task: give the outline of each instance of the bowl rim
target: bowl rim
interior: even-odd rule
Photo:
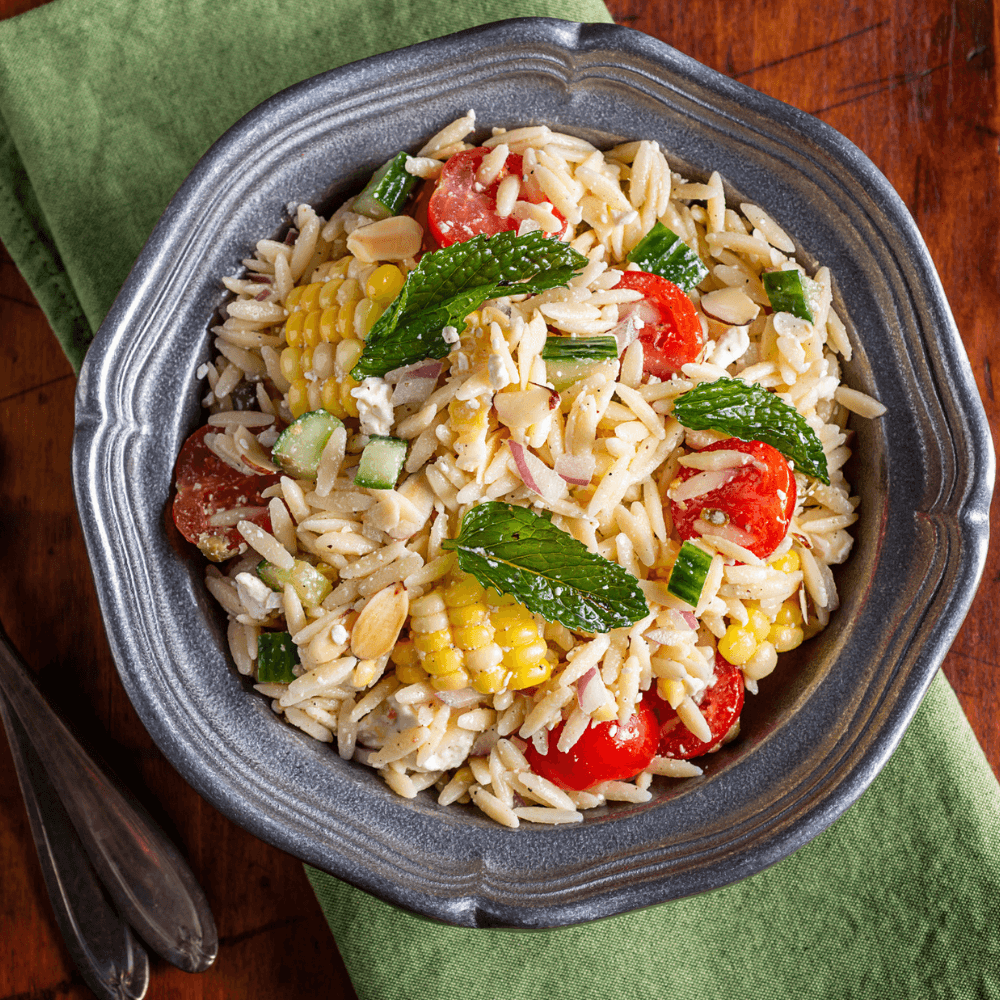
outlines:
[[[901,199],[867,157],[826,123],[729,79],[652,37],[619,26],[524,17],[474,28],[334,69],[282,91],[243,117],[199,161],[158,222],[87,354],[78,384],[73,460],[74,489],[112,654],[126,691],[155,742],[186,779],[217,808],[249,831],[314,865],[405,909],[440,921],[467,926],[552,927],[603,917],[726,885],[764,869],[797,849],[832,823],[865,790],[896,747],[966,614],[984,565],[994,468],[991,436],[962,343],[926,247]],[[920,375],[918,426],[947,431],[920,438],[949,475],[929,490],[889,468],[916,498],[914,524],[878,523],[886,546],[920,538],[923,578],[896,630],[891,663],[881,665],[879,699],[859,707],[830,734],[831,759],[778,788],[762,810],[741,802],[740,823],[707,828],[680,848],[657,828],[659,809],[707,809],[705,783],[666,797],[655,809],[617,808],[576,826],[514,831],[531,858],[520,867],[492,829],[422,801],[405,806],[373,797],[355,772],[337,775],[338,814],[296,799],[296,787],[281,774],[318,774],[319,752],[268,718],[278,736],[266,747],[223,740],[237,723],[255,733],[262,720],[234,675],[216,677],[212,694],[235,713],[224,734],[212,729],[196,696],[174,688],[157,644],[183,645],[185,629],[205,610],[196,600],[174,620],[141,620],[142,594],[193,597],[189,579],[162,581],[131,533],[131,518],[156,531],[155,521],[112,487],[132,479],[141,501],[145,474],[139,460],[151,455],[150,388],[133,369],[150,358],[163,365],[163,348],[150,347],[162,315],[175,315],[164,290],[165,268],[200,244],[191,222],[218,210],[220,181],[231,178],[253,142],[263,165],[295,128],[308,134],[301,148],[341,120],[351,120],[376,85],[381,103],[404,99],[385,82],[388,66],[400,81],[427,78],[430,87],[448,67],[467,66],[470,78],[492,80],[513,62],[577,92],[586,85],[629,87],[643,100],[671,102],[727,128],[751,130],[761,144],[796,141],[795,153],[859,200],[852,223],[886,236],[882,260],[896,265],[889,290],[898,309],[900,353]],[[723,752],[713,779],[749,780],[743,758]],[[805,689],[794,709],[802,730],[824,715]],[[789,735],[785,728],[753,749],[769,762]],[[459,852],[452,866],[440,860],[448,846]],[[596,843],[603,838],[618,845],[614,857]],[[277,754],[281,766],[261,758],[265,750]],[[171,427],[168,441],[177,445],[180,427]],[[588,864],[575,867],[564,860],[578,855]],[[362,809],[362,823],[349,810]]]

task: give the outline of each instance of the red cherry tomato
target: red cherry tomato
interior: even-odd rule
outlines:
[[[643,343],[643,366],[646,373],[665,380],[679,371],[682,365],[697,360],[705,342],[703,329],[693,303],[681,288],[660,276],[640,271],[626,271],[616,287],[641,291],[645,298],[633,304],[623,318],[631,315],[643,322],[638,338]]]
[[[734,437],[707,446],[703,451],[733,450],[752,456],[753,461],[734,470],[728,480],[718,487],[684,502],[671,502],[671,512],[675,529],[683,540],[699,536],[694,523],[699,519],[710,524],[713,530],[743,546],[762,559],[772,553],[785,536],[796,504],[796,483],[788,462],[781,453],[768,444],[758,441],[745,442]],[[683,481],[695,475],[699,470],[682,467],[678,477]]]
[[[198,547],[206,557],[213,561],[220,562],[236,554],[243,540],[236,527],[209,524],[213,515],[241,508],[263,508],[244,518],[270,531],[271,525],[267,510],[268,500],[261,496],[261,492],[280,480],[280,475],[243,474],[220,459],[205,445],[204,438],[213,428],[207,426],[201,428],[188,438],[182,447],[175,468],[175,482],[177,490],[172,509],[174,522],[183,536]]]
[[[427,215],[431,235],[441,247],[468,240],[479,234],[492,236],[505,231],[517,230],[520,222],[512,216],[500,217],[496,211],[497,191],[502,180],[510,174],[522,175],[522,156],[510,153],[497,178],[488,185],[481,185],[475,179],[482,160],[491,150],[481,147],[457,153],[446,161],[427,207]],[[522,184],[519,200],[539,204],[548,202],[543,195]],[[561,215],[553,208],[554,214],[562,220]]]
[[[635,714],[621,727],[616,720],[588,727],[574,746],[567,752],[560,752],[556,746],[564,724],[558,726],[548,734],[548,753],[542,756],[530,742],[524,751],[533,771],[565,789],[584,790],[604,781],[630,779],[645,769],[656,754],[658,739],[658,723],[655,715],[649,707],[641,702]]]
[[[659,698],[654,688],[643,698],[652,702],[660,721],[658,756],[678,759],[687,759],[700,756],[718,748],[726,735],[739,718],[744,700],[744,682],[741,670],[716,653],[716,679],[714,685],[706,690],[700,709],[711,731],[712,737],[708,742],[699,741],[687,728],[667,702]]]

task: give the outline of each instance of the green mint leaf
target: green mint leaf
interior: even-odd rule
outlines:
[[[737,379],[721,378],[714,382],[701,384],[676,399],[673,414],[683,426],[696,430],[709,429],[721,431],[745,441],[758,440],[771,445],[793,462],[796,471],[815,477],[825,484],[830,483],[826,457],[819,438],[798,411],[775,393]]]
[[[803,277],[797,269],[762,273],[761,277],[772,308],[777,312],[786,312],[812,323],[814,318],[809,306]]]
[[[624,568],[596,554],[546,518],[527,509],[491,500],[465,513],[458,539],[444,541],[443,548],[457,551],[460,568],[476,577],[481,584],[515,596],[518,602],[550,621],[556,621],[573,630],[597,634],[636,623],[650,612],[639,583]]]
[[[491,237],[483,235],[425,255],[407,278],[402,291],[369,331],[361,358],[351,373],[355,379],[384,374],[394,368],[430,357],[443,358],[451,349],[441,334],[442,326],[455,325],[487,299],[508,294],[531,294],[567,283],[573,273],[586,265],[587,259],[565,243],[537,231],[520,237],[510,231]]]
[[[366,341],[365,349],[351,374],[358,382],[369,376],[380,376],[394,369],[428,358],[441,359],[449,353],[453,345],[446,342],[441,332],[445,326],[462,327],[464,318],[493,294],[495,286],[486,284],[454,296],[438,305],[418,313],[407,320],[405,327],[399,326],[384,332],[377,331],[378,323],[374,326]]]
[[[635,263],[645,272],[656,274],[672,282],[688,292],[698,285],[710,272],[696,252],[692,250],[672,230],[657,221],[650,231],[627,256],[627,260]]]

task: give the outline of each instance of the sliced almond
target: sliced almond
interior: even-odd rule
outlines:
[[[409,598],[407,590],[400,581],[384,588],[373,597],[361,612],[352,632],[350,649],[359,660],[374,660],[388,653],[394,646],[409,610]]]
[[[749,324],[758,314],[760,307],[754,302],[740,289],[729,287],[705,293],[701,297],[700,304],[704,313],[711,318],[730,326],[743,326]]]

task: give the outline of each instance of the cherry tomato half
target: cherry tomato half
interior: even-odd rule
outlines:
[[[186,440],[179,454],[175,469],[175,482],[177,490],[172,509],[174,522],[183,536],[198,547],[209,560],[220,562],[236,554],[243,540],[236,527],[209,524],[213,515],[241,508],[264,508],[244,518],[270,531],[271,527],[267,506],[269,501],[261,496],[262,491],[280,480],[278,475],[244,474],[222,461],[205,445],[204,438],[213,428],[207,426],[199,429]]]
[[[548,734],[548,753],[542,756],[530,742],[524,751],[533,771],[565,789],[584,790],[604,781],[630,779],[645,769],[656,754],[659,729],[655,713],[641,702],[635,714],[622,726],[615,720],[588,727],[574,746],[567,753],[557,750],[557,743],[563,727],[562,723]]]
[[[665,380],[679,371],[682,365],[697,360],[705,341],[702,326],[692,301],[680,287],[657,275],[639,271],[626,271],[616,287],[641,291],[645,298],[633,304],[621,317],[633,316],[643,322],[638,336],[643,345],[643,367],[646,373]]]
[[[480,185],[475,178],[484,157],[491,151],[486,148],[480,147],[457,153],[446,161],[427,207],[427,215],[431,235],[441,247],[468,240],[479,234],[492,236],[505,231],[517,230],[520,222],[512,216],[500,217],[496,211],[497,192],[501,181],[510,174],[522,176],[522,156],[510,153],[497,178],[488,185]],[[518,199],[536,204],[547,203],[547,198],[523,184]],[[554,214],[562,220],[561,215],[553,208]]]
[[[699,519],[709,524],[715,532],[731,539],[761,558],[765,558],[772,553],[785,536],[796,504],[796,483],[788,462],[783,455],[770,445],[759,441],[748,442],[732,438],[708,445],[703,451],[732,450],[751,456],[752,461],[733,470],[728,480],[718,487],[684,502],[671,501],[671,512],[675,529],[683,540],[699,536],[694,523]],[[691,478],[699,470],[682,466],[678,477],[683,481]]]
[[[706,690],[700,709],[711,731],[712,737],[708,742],[699,741],[687,728],[667,702],[659,698],[654,689],[647,693],[644,699],[652,702],[660,721],[658,756],[678,759],[687,759],[700,756],[717,749],[734,724],[738,721],[744,700],[744,682],[741,670],[716,653],[716,679],[714,685]]]

